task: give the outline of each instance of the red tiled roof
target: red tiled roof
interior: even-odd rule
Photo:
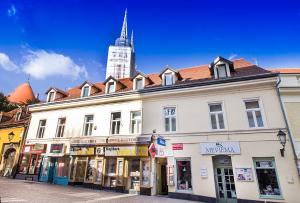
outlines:
[[[180,77],[180,80],[177,81],[176,84],[180,84],[196,82],[200,81],[215,80],[211,73],[209,69],[209,65],[201,65],[187,68],[179,69],[177,70]],[[252,76],[260,74],[271,73],[270,71],[266,70],[255,65],[243,59],[237,59],[233,60],[234,70],[231,74],[231,78],[237,77]],[[145,76],[152,82],[145,87],[146,88],[156,87],[162,85],[162,81],[159,73],[155,73],[153,74],[149,74]],[[61,98],[55,100],[64,100],[78,98],[81,96],[81,92],[80,85],[70,89],[66,92],[68,96]],[[117,92],[123,92],[128,91],[133,89],[133,82],[131,78],[124,78],[118,80],[124,87]],[[90,96],[105,94],[105,85],[103,82],[93,83],[100,91],[94,93]]]
[[[9,102],[21,104],[25,104],[29,102],[27,101],[34,101],[35,99],[35,97],[32,89],[29,83],[24,83],[20,85],[7,97],[7,98]]]
[[[2,118],[0,121],[0,129],[1,129],[9,127],[25,125],[29,123],[30,115],[31,114],[27,111],[26,110],[27,107],[23,106],[25,107],[21,107],[22,109],[21,113],[20,120],[17,121],[16,118],[17,114],[20,110],[20,108],[17,108],[12,110],[8,112],[0,112],[0,116],[2,113]]]
[[[270,71],[283,74],[300,74],[300,68],[273,68],[275,69],[270,69]]]

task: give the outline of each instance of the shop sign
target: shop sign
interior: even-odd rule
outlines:
[[[253,176],[252,168],[237,168],[235,169],[236,173],[236,176],[238,181],[246,181],[246,182],[250,181],[254,181]]]
[[[29,153],[30,152],[30,148],[32,147],[29,146],[24,146],[24,153]]]
[[[33,145],[31,151],[31,153],[43,153],[45,150],[45,144],[40,144],[36,143],[38,144]]]
[[[73,144],[101,144],[106,143],[106,138],[87,138],[89,139],[83,138],[74,138],[70,140],[70,143]]]
[[[96,147],[96,155],[104,155],[104,147]]]
[[[201,168],[200,170],[200,174],[201,178],[207,178],[208,176],[208,172],[207,168]]]
[[[200,153],[205,155],[206,154],[240,154],[240,147],[239,142],[209,142],[205,143],[200,143]]]
[[[167,147],[159,145],[157,145],[156,148],[156,153],[155,157],[162,158],[173,156],[173,152],[172,150],[168,150]]]
[[[151,137],[111,137],[113,138],[108,138],[108,143],[114,144],[118,144],[122,143],[122,144],[126,143],[130,144],[143,143],[149,143],[151,141]]]
[[[95,153],[95,148],[93,147],[73,147],[75,146],[71,147],[70,155],[94,155]]]
[[[183,144],[181,143],[176,143],[172,144],[172,150],[183,150]]]
[[[115,146],[111,147],[105,147],[105,156],[148,156],[148,150],[147,146]]]
[[[59,153],[63,153],[63,148],[64,144],[51,144],[50,151],[50,153],[58,154]]]
[[[157,140],[157,144],[162,146],[166,146],[166,140],[162,137],[158,137]]]
[[[150,147],[149,145],[149,152],[152,158],[154,158],[156,155],[156,149],[154,143],[151,143]]]

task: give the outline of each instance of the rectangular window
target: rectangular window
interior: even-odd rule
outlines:
[[[192,185],[191,168],[191,161],[187,159],[178,159],[180,160],[176,160],[177,176],[177,189],[180,190],[191,191],[192,189]]]
[[[56,135],[56,137],[63,137],[65,126],[66,120],[65,116],[64,118],[59,118],[58,121]]]
[[[84,124],[84,128],[83,135],[86,136],[90,136],[92,135],[93,123],[93,115],[86,115],[85,117]]]
[[[136,89],[139,90],[139,89],[143,89],[143,79],[141,78],[137,78],[136,81]]]
[[[40,120],[39,123],[37,134],[37,138],[43,138],[46,125],[46,120]]]
[[[86,86],[83,88],[83,92],[82,97],[88,97],[89,95],[89,88],[91,87],[88,86]]]
[[[48,98],[48,102],[50,102],[54,100],[54,92],[50,92]]]
[[[172,73],[166,73],[165,76],[165,85],[173,85],[173,77]]]
[[[115,83],[114,82],[110,82],[108,85],[108,93],[112,93],[115,92]]]
[[[135,112],[131,112],[131,132],[132,134],[136,134],[141,133],[141,111],[133,111]]]
[[[168,132],[175,132],[176,130],[176,108],[174,107],[166,107],[168,108],[164,108],[165,125],[165,131]]]
[[[21,112],[17,112],[16,117],[16,119],[14,120],[19,121],[21,117]]]
[[[120,134],[121,117],[121,112],[115,112],[111,114],[111,134]]]
[[[226,66],[227,65],[218,65],[217,67],[218,77],[221,78],[226,78],[227,77]]]
[[[211,121],[211,125],[212,129],[223,129],[225,128],[224,119],[224,114],[222,108],[222,104],[220,103],[216,103],[214,104],[209,104],[210,116]]]
[[[249,101],[245,101],[246,110],[249,126],[250,128],[257,127],[264,127],[264,125],[261,111],[260,107],[259,102],[258,100],[253,100]]]
[[[259,192],[261,196],[266,198],[271,197],[281,197],[281,192],[279,186],[274,160],[272,159],[255,159],[254,162],[259,188]]]

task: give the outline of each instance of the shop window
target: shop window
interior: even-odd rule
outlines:
[[[211,121],[211,125],[212,129],[224,129],[225,127],[224,123],[224,119],[222,105],[221,103],[217,103],[213,104],[209,104],[210,116]]]
[[[111,114],[111,134],[120,134],[121,117],[121,112],[115,112]]]
[[[56,170],[56,176],[62,177],[66,177],[68,176],[69,168],[70,159],[67,157],[60,157],[59,159],[58,157]]]
[[[30,154],[24,154],[22,157],[21,163],[19,168],[19,172],[25,174],[27,173],[29,164]]]
[[[37,138],[43,138],[46,125],[46,120],[40,120],[39,123],[37,134]]]
[[[106,161],[106,169],[105,186],[108,187],[116,187],[116,169],[117,159],[115,158],[108,158]]]
[[[118,174],[117,181],[117,185],[123,185],[123,181],[124,169],[124,158],[118,158],[117,161],[117,176]]]
[[[75,165],[75,179],[74,177],[75,182],[84,182],[85,175],[85,171],[87,164],[87,158],[85,157],[77,157],[77,159],[75,163],[76,167]]]
[[[141,133],[141,111],[133,111],[135,112],[131,112],[131,133],[133,134],[137,134]]]
[[[168,108],[164,108],[165,125],[165,131],[168,132],[175,132],[176,130],[176,108],[174,107],[166,107]]]
[[[75,158],[71,158],[70,165],[70,166],[69,180],[72,182],[74,181],[75,167]]]
[[[281,193],[278,181],[275,165],[275,163],[273,159],[255,159],[254,161],[259,189],[260,196],[268,198],[269,197],[281,197]]]
[[[85,182],[92,182],[94,181],[95,167],[94,168],[95,164],[95,159],[93,158],[89,158],[88,164],[87,166],[86,177]]]
[[[44,157],[43,160],[43,162],[41,170],[41,176],[48,176],[48,173],[50,165],[50,160],[49,159],[51,158],[47,157]]]
[[[97,184],[101,184],[103,179],[103,158],[101,159],[97,159],[96,162],[96,172],[95,183]]]
[[[131,184],[130,183],[131,187],[130,188],[134,190],[139,191],[140,189],[140,160],[138,159],[134,159],[129,162],[130,167],[130,171],[129,172]]]
[[[93,115],[86,115],[84,121],[84,126],[83,135],[86,136],[90,136],[92,135],[93,123]]]
[[[177,172],[177,188],[178,190],[191,191],[192,189],[191,171],[191,161],[188,159],[184,159],[180,160],[176,160]]]
[[[150,160],[148,159],[143,159],[141,160],[142,170],[142,177],[141,186],[145,187],[149,187],[150,185]]]
[[[251,100],[249,101],[245,101],[246,113],[247,113],[248,123],[250,128],[260,127],[264,127],[263,119],[262,114],[261,108],[260,107],[259,100]]]
[[[40,156],[36,154],[32,154],[30,160],[29,166],[29,170],[28,173],[31,174],[37,174],[39,173],[39,169],[41,164],[41,156]]]
[[[65,127],[66,119],[67,118],[59,118],[58,121],[56,135],[56,137],[61,138],[59,137],[63,137]]]

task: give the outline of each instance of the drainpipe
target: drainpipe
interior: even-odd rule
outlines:
[[[287,117],[282,100],[279,89],[279,85],[281,82],[281,77],[279,73],[278,75],[278,79],[279,79],[277,83],[276,84],[276,91],[279,99],[282,112],[283,113],[284,121],[286,125],[288,133],[289,139],[291,140],[291,144],[294,157],[294,159],[297,169],[298,174],[300,177],[300,166],[298,164],[298,160],[296,152],[295,147],[294,141],[291,133],[289,124],[288,123]]]

